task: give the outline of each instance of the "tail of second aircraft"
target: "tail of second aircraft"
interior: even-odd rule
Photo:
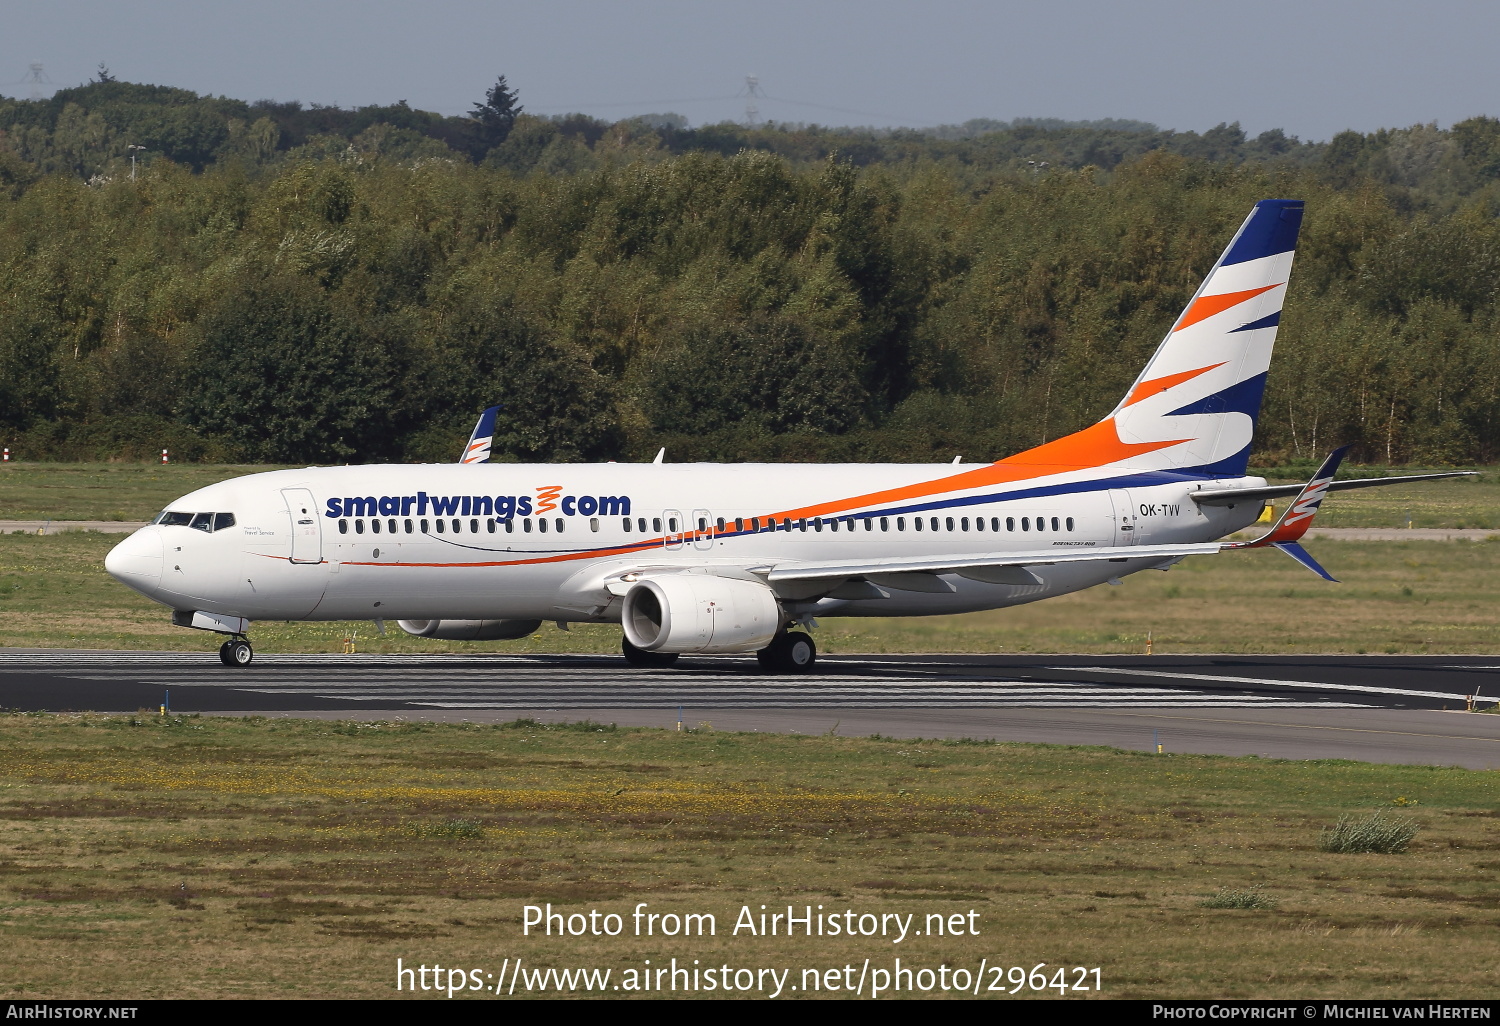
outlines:
[[[1122,401],[1110,415],[1120,442],[1135,452],[1131,464],[1222,477],[1241,477],[1247,470],[1249,449],[1260,407],[1303,213],[1302,200],[1266,200],[1258,202]]]
[[[465,464],[490,462],[493,437],[499,406],[491,406],[482,412],[458,462]]]

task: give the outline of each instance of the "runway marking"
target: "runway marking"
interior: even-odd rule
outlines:
[[[992,708],[1015,707],[1064,708],[1364,708],[1364,704],[1320,699],[1305,702],[1277,695],[1216,693],[1187,687],[1153,687],[1023,676],[991,677],[945,674],[912,678],[856,674],[767,678],[751,672],[732,674],[710,671],[644,672],[628,668],[588,669],[555,666],[550,673],[512,664],[483,668],[428,666],[404,668],[318,667],[316,674],[281,668],[214,670],[201,666],[183,666],[140,672],[127,667],[81,667],[58,674],[73,679],[174,687],[208,687],[257,695],[304,696],[363,703],[384,701],[428,708],[519,709],[558,708],[660,708],[686,704],[696,708]]]
[[[1461,694],[1388,688],[1370,686],[1341,684],[1187,673],[1183,672],[1139,670],[1133,669],[1097,667],[1048,667],[1053,670],[1067,672],[1100,673],[1218,682],[1281,686],[1295,688],[1350,691],[1366,693],[1434,698],[1462,701],[1468,696]]]
[[[1386,730],[1370,728],[1353,728],[1311,724],[1279,723],[1264,721],[1234,720],[1225,720],[1197,717],[1154,716],[1153,719],[1183,719],[1195,722],[1208,722],[1280,727],[1292,727],[1303,729],[1340,731],[1450,740],[1484,741],[1494,743],[1500,743],[1500,738],[1437,734],[1420,732]],[[1123,711],[1121,715],[1131,715],[1130,711]]]

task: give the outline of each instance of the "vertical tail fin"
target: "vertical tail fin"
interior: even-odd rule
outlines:
[[[1266,200],[1258,202],[1112,416],[1121,443],[1163,446],[1151,452],[1148,461],[1157,468],[1228,477],[1244,476],[1303,214],[1302,200]]]
[[[464,464],[489,462],[494,431],[499,406],[492,406],[483,411],[458,462]]]

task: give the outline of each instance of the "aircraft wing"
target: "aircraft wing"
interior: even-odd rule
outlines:
[[[926,584],[918,577],[949,573],[983,582],[1027,585],[1040,583],[1039,579],[1024,568],[1030,566],[1088,562],[1120,562],[1143,559],[1163,562],[1191,555],[1219,553],[1224,545],[1218,542],[1054,549],[998,553],[968,553],[883,560],[836,560],[820,562],[780,561],[768,567],[749,568],[752,572],[765,577],[769,582],[861,577],[874,583],[903,589],[906,584]],[[930,587],[913,587],[908,590],[950,590]]]

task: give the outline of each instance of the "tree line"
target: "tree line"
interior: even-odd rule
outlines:
[[[1494,342],[1500,263],[1500,121],[1490,118],[1302,142],[1275,131],[1250,139],[1235,125],[1181,134],[1134,122],[978,122],[923,131],[832,130],[815,126],[691,126],[670,115],[615,122],[530,116],[502,79],[463,119],[396,106],[350,110],[231,100],[104,79],[40,102],[0,100],[0,435],[31,458],[141,458],[165,446],[184,458],[259,461],[453,460],[480,407],[502,403],[495,452],[515,460],[644,459],[665,444],[672,459],[907,460],[995,458],[1088,425],[1115,404],[1255,199],[1303,197],[1308,211],[1256,444],[1261,459],[1304,461],[1346,441],[1365,462],[1467,463],[1500,460],[1500,351]],[[131,181],[128,145],[147,156]]]

